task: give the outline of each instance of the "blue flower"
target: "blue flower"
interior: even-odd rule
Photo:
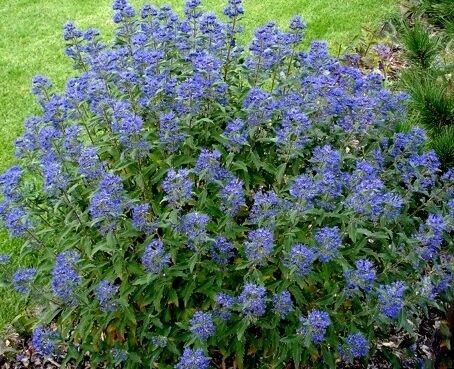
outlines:
[[[318,230],[315,235],[315,239],[317,243],[318,249],[318,259],[323,262],[327,262],[333,259],[338,255],[338,251],[342,243],[342,239],[339,228],[337,227],[325,227]]]
[[[361,161],[357,163],[357,167],[350,179],[351,193],[346,200],[346,205],[357,213],[365,216],[371,220],[376,220],[380,217],[391,220],[396,218],[400,213],[403,204],[403,200],[399,195],[385,191],[385,185],[382,180],[378,177],[376,169],[373,165],[365,161]]]
[[[149,215],[150,205],[148,204],[140,204],[132,207],[132,219],[134,228],[139,231],[143,232],[149,235],[154,232],[157,228],[156,223],[151,220]]]
[[[396,319],[404,306],[404,294],[407,289],[406,285],[402,281],[397,281],[387,285],[380,285],[377,291],[380,312],[386,316],[392,319]]]
[[[32,116],[26,119],[24,125],[25,130],[24,134],[15,141],[15,145],[16,151],[15,153],[17,158],[23,158],[32,153],[39,148],[39,132],[42,122],[42,118]]]
[[[52,271],[52,288],[54,295],[66,303],[71,304],[75,302],[76,298],[74,295],[75,290],[81,282],[81,278],[75,269],[75,265],[79,262],[80,256],[76,251],[66,251],[57,255],[54,267]]]
[[[185,14],[189,20],[189,18],[197,18],[202,14],[198,11],[196,11],[196,8],[200,5],[201,1],[202,0],[186,0],[185,3]]]
[[[275,108],[275,104],[272,99],[271,95],[263,90],[255,87],[251,89],[249,93],[245,99],[243,103],[243,107],[248,113],[248,118],[247,122],[249,126],[254,127],[259,125],[264,124],[271,119],[273,113]]]
[[[446,227],[445,221],[441,215],[435,214],[429,214],[425,224],[421,224],[418,233],[414,237],[418,242],[418,246],[417,251],[421,258],[426,261],[432,260],[437,254],[443,242],[443,234]]]
[[[167,345],[167,341],[168,341],[166,336],[153,336],[151,339],[151,341],[152,345],[158,348],[165,348]]]
[[[196,212],[192,212],[183,216],[180,223],[179,230],[187,236],[189,241],[190,241],[189,246],[200,243],[205,242],[207,238],[207,231],[206,226],[210,219],[206,214]]]
[[[21,207],[13,206],[7,203],[2,203],[2,208],[0,212],[0,216],[1,216],[6,228],[7,228],[12,236],[17,237],[23,236],[33,229],[33,226],[26,211]]]
[[[127,20],[129,18],[131,18],[135,16],[135,11],[133,7],[128,4],[127,0],[115,0],[113,3],[113,9],[115,10],[114,14],[113,19],[115,23],[120,23]],[[120,27],[120,31],[122,30]]]
[[[12,280],[13,285],[16,290],[17,291],[24,294],[30,292],[32,285],[38,271],[34,268],[26,268],[24,269],[18,269],[14,274]]]
[[[297,331],[298,334],[308,337],[313,343],[318,344],[322,342],[325,338],[326,330],[331,323],[330,317],[326,312],[314,309],[309,313],[307,317],[301,316],[300,321],[301,324]]]
[[[332,149],[328,144],[324,146],[315,148],[311,159],[312,167],[307,173],[296,177],[290,188],[290,195],[297,200],[297,204],[301,210],[306,210],[315,207],[319,207],[329,210],[333,210],[336,202],[340,197],[346,181],[346,174],[341,171],[341,157],[338,151]]]
[[[108,172],[101,180],[97,189],[90,201],[89,211],[92,218],[97,224],[102,234],[106,234],[115,229],[123,213],[124,205],[124,192],[121,178]]]
[[[49,91],[52,86],[52,82],[45,76],[39,75],[35,75],[32,79],[32,93],[35,95],[39,102],[44,102],[47,98]]]
[[[205,341],[213,335],[215,331],[215,326],[213,322],[211,313],[199,311],[194,314],[190,320],[190,331],[197,337],[201,340]]]
[[[301,31],[305,29],[306,28],[306,24],[303,21],[301,17],[301,16],[296,15],[298,16],[294,16],[290,21],[289,28],[293,31]]]
[[[154,6],[150,4],[144,4],[141,11],[141,18],[145,19],[154,17],[158,15],[158,9]]]
[[[230,18],[235,18],[244,14],[244,10],[242,4],[242,0],[229,0],[227,5],[224,9],[224,14],[226,15]]]
[[[265,222],[270,223],[279,213],[281,209],[282,203],[281,199],[277,195],[274,191],[259,191],[254,194],[254,203],[250,212],[249,218],[251,222],[256,223],[260,223]]]
[[[147,144],[143,140],[140,135],[143,125],[143,121],[141,117],[132,112],[130,104],[122,101],[117,101],[113,107],[113,119],[111,124],[113,132],[117,133],[120,141],[126,148],[133,149],[141,149],[143,155],[148,148]]]
[[[52,331],[41,326],[37,326],[33,331],[31,342],[32,347],[41,355],[47,357],[45,356],[50,356],[56,351],[57,345],[56,341],[58,337],[57,332]]]
[[[402,179],[408,188],[409,188],[416,192],[426,191],[435,184],[436,175],[440,169],[440,163],[437,156],[433,150],[422,154],[414,153],[407,155],[403,158],[396,159],[396,167],[401,175]]]
[[[6,171],[0,175],[0,184],[3,196],[5,200],[13,202],[17,202],[21,200],[22,197],[19,186],[22,176],[23,172],[21,167],[17,166],[12,166]]]
[[[221,205],[221,209],[227,213],[228,215],[233,217],[237,215],[241,207],[241,206],[245,204],[245,195],[243,187],[243,182],[237,178],[233,178],[228,182],[224,185],[220,192],[220,196],[222,201]]]
[[[295,178],[291,186],[289,191],[291,196],[300,201],[305,201],[303,202],[310,203],[314,199],[317,193],[314,182],[308,175],[303,174]]]
[[[82,148],[82,144],[80,139],[81,127],[77,125],[73,125],[68,127],[64,129],[64,138],[63,147],[68,158],[72,160],[77,160],[80,154],[81,148]]]
[[[301,152],[302,149],[308,141],[308,130],[310,129],[311,125],[309,118],[303,113],[296,111],[290,111],[285,113],[283,118],[282,123],[276,132],[276,143],[282,154],[290,158],[298,156]]]
[[[116,348],[112,348],[114,349],[111,349],[111,354],[113,359],[115,363],[121,363],[126,361],[128,357],[128,353],[127,351]]]
[[[249,317],[259,317],[265,314],[266,310],[266,287],[262,286],[252,283],[246,283],[244,286],[242,291],[238,298],[238,302],[240,306],[241,312],[245,315]]]
[[[248,236],[248,240],[245,244],[245,251],[246,257],[248,261],[258,265],[263,265],[268,257],[270,256],[273,250],[273,233],[268,229],[262,228],[250,232]]]
[[[0,265],[5,265],[9,263],[11,259],[11,255],[9,254],[2,253],[1,255],[0,253]]]
[[[78,159],[79,170],[80,174],[86,178],[90,181],[96,181],[102,178],[106,173],[103,162],[102,164],[98,157],[97,150],[94,146],[90,146],[82,149],[80,152]]]
[[[197,349],[194,350],[186,346],[183,353],[178,362],[175,366],[176,369],[208,369],[210,361],[205,355],[202,349]]]
[[[61,131],[51,126],[44,126],[39,132],[38,140],[40,148],[41,148],[44,153],[50,154],[54,153],[54,146],[58,146],[57,144],[57,140],[61,138]]]
[[[272,298],[273,310],[274,312],[282,318],[284,318],[289,314],[294,311],[294,308],[292,298],[290,292],[286,290],[282,291],[282,292],[274,294]]]
[[[249,49],[251,52],[251,57],[246,60],[246,66],[255,76],[254,81],[255,83],[260,73],[264,73],[268,72],[281,62],[284,57],[290,53],[289,42],[286,42],[285,38],[285,34],[281,33],[275,22],[269,22],[264,26],[259,28],[255,31],[253,40],[250,44]]]
[[[225,32],[226,25],[221,22],[217,19],[215,14],[211,13],[203,14],[199,21],[200,32],[205,36],[206,40],[202,47],[212,53],[216,52],[224,47],[226,42],[225,37]]]
[[[65,41],[73,40],[82,37],[82,32],[78,29],[77,28],[73,22],[69,21],[64,24],[63,35]]]
[[[206,94],[206,82],[204,78],[199,74],[194,74],[182,82],[177,86],[176,93],[176,105],[175,109],[178,113],[182,115],[187,114],[199,114],[201,107],[201,103]]]
[[[448,204],[449,211],[449,215],[452,220],[454,220],[454,199],[450,199],[452,200],[449,200],[447,206]]]
[[[225,174],[224,170],[221,168],[221,164],[219,160],[221,158],[221,154],[218,150],[210,151],[204,148],[200,154],[197,160],[194,170],[195,174],[209,182],[220,180],[224,178]]]
[[[167,176],[162,185],[163,189],[166,194],[166,200],[174,207],[180,207],[189,200],[191,199],[192,193],[192,188],[193,184],[189,177],[189,170],[185,169],[181,169],[177,171],[170,169],[167,174]]]
[[[374,263],[366,259],[360,259],[355,262],[356,270],[349,269],[344,272],[345,277],[347,285],[347,294],[349,295],[355,291],[359,291],[370,292],[372,288],[376,278],[376,270],[374,267]]]
[[[147,271],[148,272],[154,274],[160,274],[170,263],[170,255],[165,252],[164,246],[162,240],[153,240],[148,244],[142,257],[142,263]]]
[[[214,241],[210,249],[210,253],[211,257],[217,264],[226,266],[225,265],[229,264],[231,260],[235,257],[235,250],[233,245],[222,236],[217,236]]]
[[[342,359],[350,363],[352,363],[355,358],[367,357],[369,350],[369,343],[362,333],[358,332],[356,333],[351,333],[346,337],[344,345],[339,345],[338,349]]]
[[[112,312],[116,310],[118,306],[118,301],[115,297],[120,287],[114,285],[106,280],[102,280],[97,286],[95,292],[96,297],[100,305],[101,309],[105,312]]]
[[[235,152],[239,152],[242,146],[246,145],[248,138],[248,133],[247,128],[244,122],[240,119],[236,119],[229,122],[226,126],[224,130],[223,134],[228,141],[224,145],[229,149]]]
[[[177,117],[173,112],[169,112],[160,116],[160,129],[159,133],[160,137],[160,142],[168,152],[173,152],[177,151],[184,140],[185,140],[186,136]]]
[[[214,311],[215,316],[216,316],[220,319],[225,321],[230,319],[232,315],[231,311],[234,304],[235,304],[236,300],[235,298],[225,293],[219,293],[215,296],[216,308]]]
[[[317,253],[312,249],[302,244],[295,244],[288,253],[284,261],[284,265],[288,268],[295,272],[298,277],[303,277],[310,273],[312,269],[312,265],[317,257]]]
[[[337,172],[340,170],[341,162],[341,157],[340,153],[329,145],[322,146],[316,147],[313,151],[312,158],[309,160],[316,165],[319,170],[326,171]]]
[[[43,115],[43,120],[48,123],[51,123],[53,128],[59,131],[63,130],[61,126],[67,117],[68,111],[68,105],[66,100],[64,97],[56,95],[51,95],[51,97],[42,103],[44,112]]]
[[[57,157],[51,151],[42,157],[41,164],[45,190],[50,196],[54,196],[58,195],[61,191],[65,191],[69,185],[69,179],[67,174],[63,170],[63,165]]]

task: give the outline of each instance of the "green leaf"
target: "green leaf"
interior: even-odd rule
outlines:
[[[294,362],[295,368],[299,368],[300,362],[301,362],[302,350],[302,346],[299,340],[294,340],[292,345],[291,354]]]
[[[237,332],[237,337],[238,341],[241,341],[243,338],[246,330],[249,326],[249,321],[245,319],[242,319],[239,325]]]
[[[244,342],[240,340],[236,340],[234,344],[234,348],[235,358],[237,365],[239,369],[243,369],[244,367],[245,346]]]
[[[195,281],[191,281],[186,287],[183,292],[183,296],[184,306],[187,307],[187,305],[192,294],[196,286],[196,285]]]

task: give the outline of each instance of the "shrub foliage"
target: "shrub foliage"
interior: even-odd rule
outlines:
[[[441,175],[436,154],[424,151],[425,133],[420,129],[394,134],[395,125],[405,121],[405,95],[386,91],[378,74],[365,75],[331,57],[325,43],[314,41],[306,51],[301,47],[305,25],[298,16],[292,19],[288,31],[282,31],[272,22],[257,30],[246,52],[238,41],[243,11],[240,0],[229,0],[223,22],[199,9],[199,0],[187,0],[183,18],[167,7],[143,6],[139,16],[124,0],[115,0],[113,7],[116,36],[111,44],[103,44],[96,29],[80,30],[72,23],[65,24],[66,54],[73,59],[78,75],[68,80],[64,93],[56,93],[47,77],[35,76],[32,90],[43,112],[26,120],[24,134],[16,142],[18,163],[0,176],[3,199],[0,215],[12,236],[24,238],[23,257],[33,254],[34,264],[13,274],[12,283],[31,305],[40,307],[40,323],[34,331],[32,345],[44,356],[64,351],[68,360],[81,360],[87,351],[93,364],[104,362],[111,366],[204,369],[211,365],[245,367],[335,367],[335,361],[366,360],[380,342],[399,329],[411,334],[428,305],[437,305],[452,281],[452,232],[454,211],[454,171]]]
[[[454,65],[452,35],[452,29],[454,9],[452,0],[418,0],[410,5],[410,11],[402,22],[401,31],[401,39],[404,49],[404,55],[409,64],[407,68],[402,75],[402,80],[406,89],[410,92],[412,99],[412,112],[416,121],[427,129],[431,140],[431,145],[442,160],[444,168],[450,167],[454,161],[453,129],[454,113],[454,85],[451,77]]]

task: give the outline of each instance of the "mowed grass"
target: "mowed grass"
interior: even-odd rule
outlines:
[[[57,89],[62,89],[68,77],[74,73],[71,68],[71,61],[65,57],[63,51],[62,26],[68,20],[74,20],[78,26],[84,28],[92,26],[100,29],[107,40],[112,36],[113,24],[111,20],[111,0],[0,0],[0,170],[2,171],[14,162],[13,140],[22,133],[22,121],[29,115],[39,112],[30,92],[30,81],[34,74],[43,74],[51,77]],[[243,22],[245,29],[244,39],[250,39],[254,28],[272,19],[285,28],[292,15],[300,14],[308,24],[307,39],[325,39],[329,41],[333,51],[349,45],[360,32],[362,24],[378,25],[380,21],[396,10],[396,0],[346,0],[342,1],[324,0],[244,0],[245,8],[245,16]],[[17,296],[2,288],[0,292],[0,330],[20,312],[21,308],[17,306]],[[14,256],[18,254],[21,243],[17,240],[11,240],[6,232],[2,231],[0,235],[0,252],[10,252]],[[170,4],[178,11],[182,12],[184,0],[134,0],[133,4],[138,7],[148,1],[157,5]],[[203,8],[221,14],[226,0],[202,0]],[[11,272],[18,267],[18,262],[16,257],[9,267]]]

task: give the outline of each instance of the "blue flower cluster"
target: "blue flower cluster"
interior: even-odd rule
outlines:
[[[316,232],[315,237],[318,247],[318,259],[322,262],[327,262],[335,258],[338,254],[338,252],[342,242],[342,238],[338,227],[324,227]]]
[[[162,240],[154,240],[149,243],[142,257],[142,262],[147,272],[154,274],[160,274],[165,268],[169,266],[170,262],[170,255],[165,252],[164,246]]]
[[[432,260],[438,253],[443,241],[443,234],[446,227],[445,222],[442,216],[437,214],[429,214],[425,224],[421,224],[418,232],[415,237],[418,242],[418,254],[426,261]]]
[[[96,29],[81,30],[71,21],[64,26],[65,51],[77,71],[60,94],[45,76],[35,76],[31,86],[42,113],[25,120],[23,135],[16,140],[17,163],[0,175],[0,219],[11,235],[25,240],[24,253],[36,255],[36,267],[20,268],[10,277],[5,266],[5,276],[30,304],[38,303],[47,317],[58,302],[57,326],[62,326],[62,340],[84,352],[96,347],[100,362],[129,362],[133,365],[206,369],[212,364],[258,367],[282,367],[306,356],[305,367],[322,368],[327,363],[367,358],[374,342],[400,324],[398,316],[413,320],[430,304],[453,295],[454,170],[443,171],[435,153],[426,150],[426,134],[418,127],[399,133],[399,123],[405,122],[406,94],[388,91],[377,73],[368,74],[331,56],[325,41],[304,42],[305,25],[300,17],[293,17],[285,31],[272,21],[255,30],[249,45],[241,44],[243,1],[228,0],[223,19],[203,11],[201,0],[186,0],[181,14],[166,6],[145,5],[137,12],[127,0],[114,0],[115,40],[108,44]],[[41,327],[34,332],[33,345],[44,354],[51,354],[55,347],[54,333]],[[292,346],[307,344],[310,355]],[[0,254],[0,265],[8,264],[10,257]]]
[[[242,181],[236,178],[234,178],[226,183],[223,187],[219,194],[221,199],[221,209],[226,212],[229,216],[233,217],[237,215],[241,207],[241,206],[245,204],[245,195]]]
[[[316,251],[302,244],[295,244],[291,249],[284,260],[284,265],[292,271],[299,277],[303,277],[310,273],[312,269],[312,265],[316,259],[317,255]]]
[[[369,347],[369,343],[362,333],[354,333],[350,334],[346,337],[344,345],[338,347],[338,349],[342,358],[347,362],[352,363],[355,358],[365,357],[368,355],[370,346]]]
[[[274,294],[272,299],[273,307],[273,311],[277,314],[282,318],[284,318],[289,314],[294,311],[294,307],[291,295],[289,291],[285,290],[281,292]]]
[[[268,222],[278,215],[280,210],[281,205],[281,201],[277,195],[274,191],[269,191],[265,192],[259,191],[253,196],[254,203],[252,208],[250,212],[250,221],[254,223],[263,223],[264,221]]]
[[[248,137],[249,135],[247,127],[244,121],[240,119],[236,119],[229,122],[226,126],[223,133],[224,137],[228,140],[224,144],[226,148],[235,152],[240,151],[241,147],[247,144]]]
[[[67,252],[63,252],[57,255],[54,268],[52,272],[52,288],[54,295],[66,303],[71,304],[75,302],[74,291],[81,282],[81,278],[75,268],[76,264],[79,262],[80,256],[76,251],[68,251]]]
[[[229,320],[232,316],[232,315],[231,311],[236,301],[237,300],[233,297],[225,293],[218,293],[215,298],[216,307],[214,311],[215,315],[218,317],[222,320]]]
[[[118,306],[118,300],[116,299],[116,295],[119,289],[119,287],[113,284],[106,280],[102,280],[97,286],[95,292],[96,297],[102,310],[106,312],[112,312],[116,310]]]
[[[98,187],[90,201],[89,211],[92,218],[97,224],[101,233],[106,234],[116,229],[117,224],[123,213],[125,205],[123,187],[121,178],[112,174],[106,174],[101,180]]]
[[[218,160],[221,158],[221,154],[218,150],[210,151],[204,148],[200,154],[198,158],[195,166],[194,171],[199,177],[203,178],[208,182],[210,182],[223,179],[225,175],[225,171],[221,168],[221,164]]]
[[[347,286],[347,294],[349,295],[355,292],[369,292],[372,290],[376,277],[377,273],[373,263],[369,260],[365,259],[360,259],[355,262],[356,270],[349,269],[344,272],[345,277]]]
[[[308,317],[302,316],[300,318],[300,326],[297,331],[298,334],[309,338],[313,343],[318,344],[322,342],[325,338],[326,330],[330,326],[331,322],[329,314],[323,311],[315,310],[311,310],[307,316]]]
[[[392,319],[396,319],[404,306],[404,299],[403,301],[404,294],[408,287],[401,281],[397,281],[387,285],[383,285],[379,286],[378,291],[379,308],[381,313],[388,317]]]
[[[41,355],[45,357],[52,355],[55,351],[57,347],[56,341],[58,338],[58,333],[45,328],[42,326],[37,326],[33,331],[31,342],[32,347]]]
[[[217,236],[214,240],[213,244],[210,249],[210,253],[212,258],[217,264],[226,266],[225,265],[229,264],[231,260],[235,257],[235,249],[231,242],[227,241],[223,236]]]
[[[199,349],[194,350],[190,348],[185,348],[181,357],[179,361],[174,368],[179,369],[208,369],[210,361],[204,354],[203,350]]]
[[[37,268],[27,268],[23,269],[18,269],[14,274],[12,280],[13,285],[16,290],[17,291],[21,293],[29,293],[31,289],[33,280],[36,276],[37,272]]]
[[[11,259],[11,255],[7,254],[3,254],[5,253],[1,254],[0,255],[0,265],[5,265],[9,263]]]
[[[172,206],[179,207],[181,206],[191,198],[192,194],[192,182],[189,178],[189,170],[185,169],[181,169],[177,171],[172,169],[168,172],[166,180],[163,183],[163,189],[166,194],[166,199]]]
[[[134,228],[146,234],[151,234],[157,229],[157,225],[150,219],[149,211],[150,212],[150,204],[140,204],[132,207],[132,220]]]
[[[167,345],[167,337],[163,336],[154,336],[151,338],[151,342],[153,346],[160,348],[165,348]]]
[[[208,215],[197,212],[193,212],[186,214],[182,217],[181,222],[179,227],[180,231],[186,235],[189,241],[189,246],[192,247],[207,240],[207,231],[206,227],[210,219]]]
[[[212,317],[211,313],[199,311],[194,314],[190,320],[190,331],[197,337],[201,340],[205,341],[213,335],[215,331],[215,326]]]
[[[238,297],[238,302],[240,306],[241,312],[245,315],[249,317],[259,317],[265,314],[266,308],[266,287],[262,286],[252,283],[246,283],[243,288],[242,292]]]
[[[121,363],[126,361],[128,357],[128,355],[127,351],[116,348],[113,348],[111,351],[112,357],[115,363]]]
[[[245,244],[244,248],[246,257],[249,262],[259,265],[265,264],[266,260],[272,253],[274,244],[273,239],[273,233],[268,229],[262,228],[258,229],[250,232],[248,236],[248,240]]]

